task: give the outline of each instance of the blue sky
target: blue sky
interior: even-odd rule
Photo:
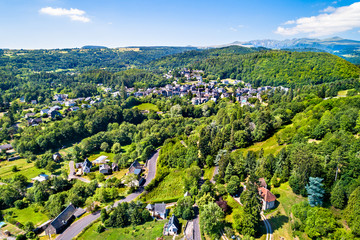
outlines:
[[[26,49],[80,47],[84,45],[103,45],[108,47],[165,45],[170,46],[206,46],[258,39],[283,39],[299,37],[309,37],[324,38],[335,36],[360,40],[360,2],[341,0],[334,1],[286,0],[223,0],[219,1],[205,0],[130,0],[126,1],[118,0],[0,0],[0,48],[22,48]]]

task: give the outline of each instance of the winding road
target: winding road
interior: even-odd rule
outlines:
[[[72,239],[76,236],[84,229],[88,226],[94,221],[100,217],[100,211],[94,213],[84,217],[75,222],[71,225],[61,234],[55,239],[58,240],[68,240]],[[149,158],[146,165],[148,169],[148,173],[146,177],[146,181],[144,185],[145,186],[147,186],[155,176],[156,172],[157,161],[158,159],[160,149],[158,150],[153,155],[153,156]],[[120,203],[124,202],[128,202],[132,201],[137,197],[144,191],[144,187],[140,187],[136,192],[132,193],[125,198],[115,202],[114,205],[115,207],[119,205]],[[71,165],[70,167],[70,174],[71,172]]]

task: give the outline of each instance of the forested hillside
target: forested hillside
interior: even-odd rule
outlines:
[[[302,52],[274,51],[263,51],[254,53],[242,55],[234,54],[230,54],[223,56],[210,57],[202,61],[196,62],[190,66],[195,69],[200,69],[221,79],[228,78],[239,79],[261,85],[287,85],[291,86],[309,84],[317,84],[344,79],[358,78],[360,73],[360,69],[356,66],[336,56],[326,53]]]

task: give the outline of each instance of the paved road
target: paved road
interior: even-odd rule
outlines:
[[[194,230],[193,228],[194,234],[194,240],[201,240],[200,228],[199,221],[199,210],[197,206],[194,209],[195,214],[196,216],[193,221],[193,222]]]
[[[73,238],[79,234],[83,229],[89,225],[94,221],[100,217],[100,212],[98,212],[91,215],[89,215],[80,219],[70,226],[60,235],[55,239],[58,240],[69,240]],[[159,150],[147,161],[148,173],[145,185],[148,185],[155,176],[158,156],[160,150]],[[115,207],[119,205],[120,203],[124,202],[128,202],[132,201],[137,197],[144,191],[143,187],[139,188],[136,192],[132,193],[125,198],[115,202],[114,205]],[[71,166],[70,169],[71,171]]]
[[[146,181],[144,185],[145,186],[146,186],[150,183],[152,179],[154,179],[156,173],[156,169],[157,161],[159,154],[160,150],[161,149],[157,150],[153,156],[147,160],[147,163],[148,173],[146,177]]]
[[[68,180],[75,179],[77,179],[86,183],[90,183],[90,180],[80,177],[75,175],[75,168],[74,164],[75,165],[74,161],[70,161],[69,163],[69,167],[70,171],[68,176]]]
[[[267,219],[263,213],[262,211],[261,213],[261,217],[265,225],[267,233],[266,236],[266,240],[271,240],[272,238],[272,229],[270,224]]]

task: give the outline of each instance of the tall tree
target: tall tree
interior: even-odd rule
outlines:
[[[321,178],[315,177],[317,178],[310,177],[309,180],[309,184],[305,187],[307,191],[308,195],[308,199],[310,206],[314,207],[315,206],[322,206],[323,200],[323,196],[325,192],[325,191],[323,188],[323,184],[321,183],[323,180],[323,178]]]

